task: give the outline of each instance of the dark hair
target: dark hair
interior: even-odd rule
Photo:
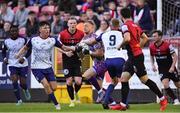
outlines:
[[[48,25],[50,28],[50,23],[46,21],[41,21],[39,24],[39,28],[45,25]]]
[[[10,28],[10,29],[13,28],[17,28],[18,30],[18,25],[14,25],[12,24]]]
[[[122,8],[120,12],[122,17],[125,18],[131,18],[131,12],[129,8],[125,7],[126,8]]]
[[[161,30],[153,30],[151,34],[158,33],[158,36],[163,36],[163,34]]]
[[[29,11],[28,15],[37,14],[33,11]]]
[[[57,11],[53,14],[56,16],[60,15],[61,14]]]
[[[76,23],[78,21],[75,16],[71,16],[68,20],[76,20]]]

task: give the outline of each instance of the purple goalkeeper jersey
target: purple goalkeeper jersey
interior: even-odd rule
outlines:
[[[94,63],[93,67],[95,70],[98,76],[104,76],[104,74],[107,70],[104,60],[104,57],[97,57],[91,56],[91,58],[92,58]],[[99,42],[93,45],[89,46],[90,51],[94,52],[95,51],[98,49],[102,49],[103,47],[102,43]],[[97,35],[93,33],[85,36],[84,36],[83,40],[90,39],[88,38],[93,38],[97,37]]]

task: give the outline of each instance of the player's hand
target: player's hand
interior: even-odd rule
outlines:
[[[175,69],[176,68],[172,67],[169,69],[169,73],[173,73]]]
[[[7,65],[8,63],[8,59],[6,58],[4,58],[3,63]]]
[[[157,70],[156,66],[154,65],[153,64],[152,69],[155,73]]]
[[[82,49],[82,53],[85,55],[90,53],[91,52],[87,49]]]
[[[82,46],[78,45],[76,46],[75,47],[75,51],[77,52],[81,52],[83,48]]]
[[[72,51],[69,51],[64,53],[69,57],[73,56],[74,55]]]
[[[25,60],[24,58],[19,58],[18,60],[20,64],[23,64]]]

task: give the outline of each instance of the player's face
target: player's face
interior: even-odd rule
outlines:
[[[12,39],[16,39],[18,36],[18,28],[14,27],[13,26],[10,30],[10,34]]]
[[[74,30],[76,29],[77,21],[73,19],[72,19],[68,21],[68,25],[69,29]]]
[[[93,26],[92,24],[88,23],[84,23],[84,33],[88,34],[93,32],[94,27]]]
[[[153,33],[153,35],[152,36],[155,42],[159,42],[161,39],[161,37],[157,34],[159,33]]]
[[[50,33],[50,26],[48,25],[43,25],[45,26],[41,26],[39,31],[40,33],[41,38],[44,38],[45,39],[49,37]]]

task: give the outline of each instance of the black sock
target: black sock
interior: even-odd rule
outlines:
[[[74,101],[74,89],[72,85],[70,86],[71,85],[67,85],[67,90],[69,95],[72,101],[73,99]]]
[[[171,88],[169,87],[170,88],[166,88],[165,90],[170,97],[174,100],[174,99],[178,99],[177,98]]]
[[[75,91],[77,94],[80,89],[82,84],[78,85],[75,83],[74,88],[75,86]]]
[[[150,88],[150,90],[154,92],[159,98],[163,97],[163,95],[157,86],[152,80],[148,79],[145,84],[146,85]]]
[[[121,83],[122,85],[121,93],[122,97],[122,103],[127,104],[128,103],[127,100],[129,92],[129,83],[127,82],[123,82]]]

